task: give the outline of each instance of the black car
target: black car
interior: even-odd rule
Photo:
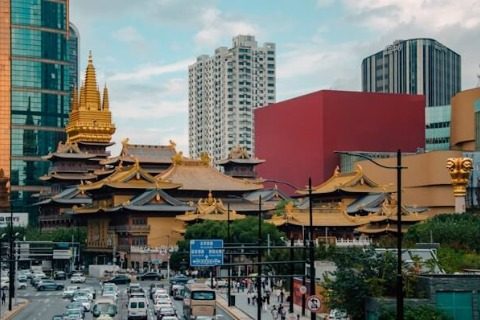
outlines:
[[[103,283],[107,283],[122,284],[128,284],[131,282],[130,278],[126,275],[118,275],[108,280],[103,281]]]
[[[66,280],[67,278],[67,276],[65,272],[63,271],[55,271],[53,275],[54,280]]]
[[[157,281],[163,278],[163,277],[160,273],[156,272],[147,272],[143,274],[141,274],[136,276],[137,280],[141,281],[142,280],[157,280]]]

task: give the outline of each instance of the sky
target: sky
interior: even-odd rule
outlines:
[[[133,144],[168,144],[169,140],[175,141],[178,149],[188,155],[188,67],[201,54],[212,55],[218,46],[232,47],[232,37],[241,34],[254,35],[259,44],[272,41],[276,44],[277,92],[276,100],[281,101],[311,92],[326,89],[361,91],[361,59],[383,49],[395,40],[415,38],[433,38],[462,56],[462,90],[479,85],[480,63],[480,0],[235,0],[70,0],[70,20],[78,27],[80,34],[80,73],[84,73],[89,51],[92,51],[100,88],[106,83],[109,89],[110,106],[117,129],[113,139],[116,144],[111,150],[115,156],[121,148],[120,141],[128,137]]]

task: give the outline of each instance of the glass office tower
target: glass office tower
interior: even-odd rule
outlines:
[[[46,173],[49,165],[48,161],[44,161],[41,157],[57,147],[58,142],[65,139],[64,128],[67,122],[70,108],[70,87],[77,83],[76,77],[78,73],[71,70],[78,70],[78,51],[76,61],[71,61],[72,54],[68,49],[74,45],[78,49],[78,33],[70,38],[70,26],[68,12],[69,5],[68,0],[0,0],[0,140],[0,166],[11,179],[10,198],[12,210],[16,212],[36,212],[31,206],[33,200],[31,195],[41,191],[42,186],[38,178]],[[31,221],[35,220],[35,215],[31,216]]]

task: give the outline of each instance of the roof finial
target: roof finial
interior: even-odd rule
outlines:
[[[93,64],[93,61],[92,52],[90,49],[89,51],[88,64]]]

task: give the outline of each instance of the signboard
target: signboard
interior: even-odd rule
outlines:
[[[307,307],[311,312],[315,313],[319,311],[321,306],[321,304],[320,297],[313,295],[315,296],[312,296],[308,297],[307,302]]]
[[[72,250],[70,249],[66,249],[68,250],[53,250],[53,259],[66,260],[68,260],[72,258]]]
[[[218,266],[223,264],[223,240],[206,240],[197,239],[193,240],[190,240],[190,266],[193,267]]]
[[[16,227],[24,227],[28,226],[28,213],[13,212],[13,226]],[[0,214],[0,228],[4,228],[10,225],[11,213],[9,212],[3,212],[1,213]]]

